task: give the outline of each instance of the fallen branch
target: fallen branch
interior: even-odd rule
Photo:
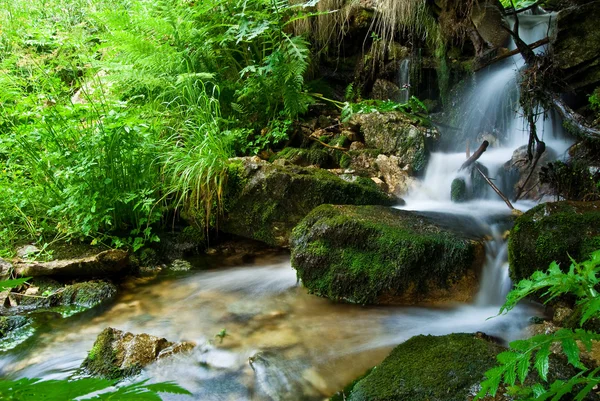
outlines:
[[[460,171],[470,166],[477,161],[486,150],[489,145],[489,141],[483,141],[483,142],[474,154],[465,161],[461,166],[458,171]]]
[[[515,210],[514,206],[512,205],[510,201],[497,187],[481,170],[476,164],[474,167],[480,174],[484,179],[492,188],[504,201],[511,210]]]
[[[600,140],[600,130],[590,127],[584,124],[580,120],[583,118],[575,112],[559,97],[555,95],[550,95],[554,109],[556,110],[563,120],[566,120],[571,125],[573,129],[583,136],[591,139]]]
[[[473,71],[478,71],[488,66],[505,59],[513,56],[521,52],[518,48],[502,54],[494,58],[480,66],[479,66]],[[544,45],[549,43],[549,38],[547,37],[532,43],[529,46],[532,50],[536,48]]]

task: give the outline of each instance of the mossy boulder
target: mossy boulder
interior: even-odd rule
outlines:
[[[503,347],[472,334],[452,334],[444,336],[417,336],[396,347],[383,362],[355,384],[345,399],[351,401],[466,401],[472,394],[474,389],[483,379],[484,372],[496,365],[496,355],[504,350]]]
[[[569,256],[578,261],[586,260],[591,252],[600,249],[600,202],[581,202],[562,201],[541,204],[518,217],[511,232],[508,245],[508,253],[511,278],[515,281],[530,277],[535,270],[546,270],[552,261],[557,261],[563,269],[568,269],[571,263]]]
[[[117,295],[117,288],[113,283],[103,280],[96,280],[65,285],[51,279],[45,278],[38,278],[30,281],[31,286],[28,288],[29,294],[26,291],[23,296],[14,295],[21,300],[18,309],[25,311],[42,310],[61,313],[65,316],[69,316],[75,313],[94,307],[112,299]],[[34,296],[26,296],[30,294]]]
[[[488,186],[485,180],[475,167],[479,168],[487,177],[489,174],[488,169],[484,166],[477,162],[476,161],[474,167],[469,168],[468,175],[466,176],[460,176],[454,179],[451,184],[451,200],[458,203],[476,199],[480,199],[485,198],[487,192]]]
[[[175,353],[190,351],[196,345],[190,342],[176,343],[170,342],[165,339],[146,334],[140,334],[136,335],[109,327],[103,330],[98,336],[92,348],[81,366],[83,372],[92,376],[114,379],[119,379],[140,373],[142,368],[165,356],[169,356]]]
[[[296,166],[279,166],[253,158],[235,159],[229,169],[229,182],[225,201],[226,215],[219,228],[225,232],[260,241],[276,246],[288,246],[292,228],[315,207],[325,203],[342,204],[367,204],[390,205],[395,202],[390,196],[381,191],[371,179],[358,177],[350,183],[327,171],[315,168],[304,168]]]
[[[587,4],[571,7],[560,11],[556,18],[556,28],[551,42],[555,65],[558,69],[557,74],[572,89],[589,88],[600,83],[600,34],[598,27],[598,17],[600,13],[600,1],[592,1]]]
[[[25,326],[30,323],[29,319],[23,316],[0,316],[0,339],[4,339],[10,335],[14,331]]]
[[[292,265],[305,286],[311,293],[331,299],[363,304],[395,304],[440,303],[450,301],[467,301],[473,296],[478,284],[477,276],[482,264],[484,252],[482,242],[474,239],[467,234],[443,227],[429,217],[413,212],[378,206],[350,206],[322,205],[314,210],[294,229],[292,239]]]
[[[352,123],[359,126],[367,148],[379,149],[383,154],[398,156],[403,167],[409,174],[424,171],[431,143],[437,140],[439,135],[436,129],[428,126],[423,121],[401,112],[387,112],[383,113],[357,114],[352,117]]]

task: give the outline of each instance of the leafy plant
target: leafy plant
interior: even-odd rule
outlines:
[[[380,113],[395,111],[402,112],[408,114],[427,113],[427,108],[419,99],[414,96],[411,96],[407,103],[399,103],[391,101],[371,100],[366,100],[356,103],[345,102],[343,109],[342,107],[341,117],[342,121],[348,121],[353,114]]]
[[[191,395],[190,392],[171,382],[149,384],[145,381],[118,386],[116,381],[92,378],[86,378],[75,380],[52,380],[42,381],[38,379],[26,379],[14,380],[0,380],[0,398],[7,401],[32,401],[45,400],[52,401],[75,400],[114,400],[159,401],[163,398],[158,393],[166,393],[186,395]]]
[[[592,369],[585,365],[581,361],[579,344],[589,352],[593,341],[600,341],[600,334],[579,328],[574,330],[568,329],[561,329],[551,334],[540,334],[528,339],[510,342],[510,350],[497,355],[499,365],[485,372],[486,379],[481,383],[481,390],[475,399],[480,399],[489,394],[495,396],[501,383],[507,386],[519,399],[530,400],[559,400],[562,396],[576,392],[575,401],[581,401],[600,381],[600,368]],[[582,314],[578,325],[582,326],[591,319],[600,317],[600,297],[596,289],[600,281],[600,250],[592,253],[589,260],[579,263],[573,260],[569,270],[564,273],[554,261],[546,272],[536,271],[530,279],[520,281],[508,295],[506,303],[500,308],[500,313],[505,313],[514,308],[519,301],[530,295],[542,292],[545,303],[564,295],[574,295],[577,299],[576,308]],[[577,373],[567,380],[556,380],[551,383],[530,383],[526,381],[532,365],[543,382],[548,382],[551,348],[555,344],[559,344],[570,365],[576,369]]]

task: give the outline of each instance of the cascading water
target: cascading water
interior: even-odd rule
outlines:
[[[338,304],[307,294],[297,283],[287,255],[256,261],[254,265],[166,274],[157,280],[132,279],[123,286],[123,290],[113,304],[64,319],[48,318],[33,337],[12,350],[0,354],[0,376],[7,378],[36,377],[47,379],[67,378],[74,374],[101,331],[108,326],[136,333],[148,333],[174,341],[191,340],[199,344],[192,353],[163,360],[146,368],[142,375],[153,381],[173,380],[192,392],[193,398],[207,401],[229,399],[254,401],[273,400],[320,400],[340,389],[383,359],[392,347],[414,335],[480,331],[509,340],[519,337],[528,317],[533,313],[528,305],[520,306],[507,315],[494,318],[509,286],[504,233],[507,227],[501,221],[509,212],[507,206],[490,192],[478,199],[464,203],[452,203],[450,199],[451,184],[465,158],[464,142],[447,149],[458,153],[433,153],[422,182],[406,198],[406,209],[441,212],[469,217],[469,222],[484,228],[491,238],[486,245],[487,262],[482,275],[480,292],[474,304],[449,306],[445,309],[389,307],[385,308]],[[518,55],[503,64],[476,76],[476,85],[465,97],[460,130],[468,133],[474,142],[480,133],[490,133],[500,137],[500,146],[491,148],[478,160],[487,167],[491,177],[495,177],[502,164],[510,158],[515,147],[526,142],[523,119],[516,113],[518,101],[516,70],[524,64]],[[549,16],[522,16],[521,36],[531,42],[546,34]],[[553,126],[558,124],[550,119],[540,122],[545,142],[559,152],[567,146]],[[214,336],[225,328],[227,333],[221,345]],[[531,203],[521,202],[514,205],[521,210],[529,209]],[[174,396],[166,399],[190,399]]]
[[[400,62],[399,73],[399,88],[401,89],[401,93],[399,101],[401,103],[405,103],[409,101],[410,95],[410,58],[407,57]]]
[[[451,198],[452,181],[456,178],[462,178],[469,187],[471,178],[465,171],[457,172],[466,159],[465,150],[469,145],[477,145],[485,139],[493,143],[478,161],[487,168],[489,176],[500,184],[502,166],[510,160],[515,149],[527,143],[528,137],[526,120],[519,108],[519,93],[518,89],[519,71],[525,64],[521,55],[516,55],[501,64],[476,75],[472,86],[463,93],[461,105],[457,105],[457,129],[447,132],[445,136],[455,139],[457,132],[464,134],[464,141],[453,140],[447,147],[456,153],[433,153],[423,180],[405,197],[406,205],[402,208],[410,210],[443,212],[470,216],[479,219],[482,225],[487,225],[491,238],[486,245],[487,260],[483,273],[480,292],[477,297],[476,305],[500,305],[510,287],[510,281],[508,277],[507,246],[498,225],[492,222],[499,216],[508,214],[508,208],[489,186],[477,199],[463,203],[452,203]],[[559,154],[564,153],[570,144],[564,137],[560,122],[553,113],[546,113],[546,117],[538,119],[536,124],[539,137],[546,142],[547,147]],[[519,16],[519,35],[528,44],[547,36],[551,21],[551,14],[529,15]],[[533,206],[533,202],[517,202],[514,207],[525,210]],[[545,50],[541,46],[536,52]],[[512,42],[510,48],[516,48]]]

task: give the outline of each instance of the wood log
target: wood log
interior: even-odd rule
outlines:
[[[477,161],[486,150],[489,145],[489,141],[483,141],[483,142],[474,154],[465,161],[461,166],[458,171],[460,171],[470,166]]]
[[[559,97],[549,93],[548,96],[552,101],[553,108],[558,112],[562,119],[567,121],[579,135],[589,139],[600,140],[600,130],[588,126],[582,123],[583,118],[575,112]]]
[[[478,71],[488,66],[505,59],[520,53],[520,51],[518,48],[500,55],[481,65],[474,69],[474,71]],[[549,43],[549,38],[547,37],[532,43],[528,46],[532,49],[542,46]]]

